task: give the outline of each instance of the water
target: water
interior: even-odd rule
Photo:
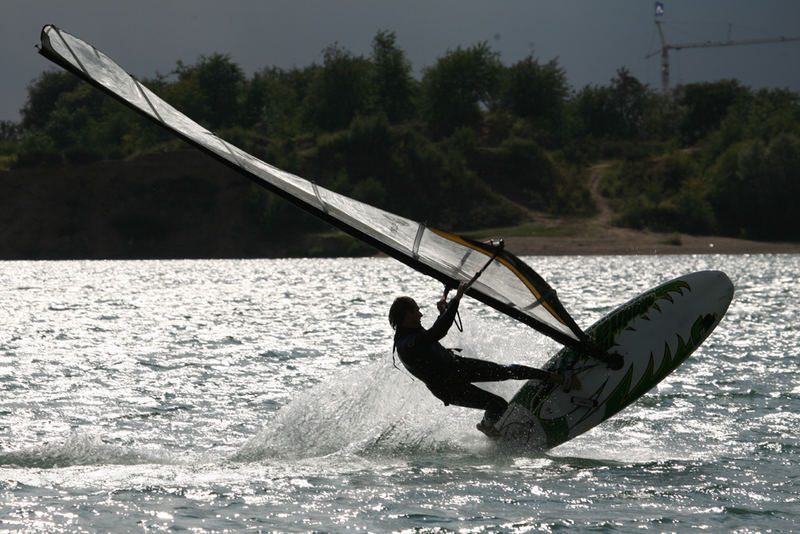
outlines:
[[[587,326],[620,303],[669,278],[702,268],[726,271],[737,286],[734,301],[722,324],[690,360],[633,406],[587,434],[544,454],[498,448],[474,429],[479,412],[440,405],[419,382],[392,367],[388,306],[398,293],[417,297],[430,321],[441,287],[390,259],[98,262],[3,262],[0,271],[0,529],[40,532],[430,531],[489,532],[561,531],[590,532],[674,531],[787,532],[800,528],[799,446],[800,394],[798,315],[800,255],[769,256],[568,257],[527,259],[551,283],[580,325]],[[501,361],[540,365],[558,349],[555,343],[468,298],[462,305],[465,333],[451,333],[446,341],[470,354]],[[492,389],[508,397],[519,384],[501,383]]]

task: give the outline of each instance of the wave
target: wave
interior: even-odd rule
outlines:
[[[244,462],[276,458],[303,458],[321,456],[340,452],[362,455],[401,455],[423,452],[457,451],[471,448],[484,441],[473,427],[481,415],[477,411],[451,407],[447,408],[430,394],[423,384],[384,361],[371,363],[358,369],[342,371],[331,379],[308,390],[278,411],[269,424],[253,437],[233,456],[232,460]]]
[[[347,366],[326,381],[308,389],[278,411],[266,427],[248,441],[231,459],[235,461],[258,461],[273,458],[304,458],[342,453],[364,456],[406,456],[418,454],[493,454],[508,447],[498,447],[474,428],[482,416],[482,411],[452,406],[446,407],[430,393],[422,382],[411,377],[399,362],[393,367],[391,355],[383,354],[379,360],[359,367]],[[525,363],[537,365],[531,358],[542,360],[546,351],[545,346],[531,342],[531,334],[525,331],[516,336],[477,319],[450,343],[464,348],[463,355],[491,359],[505,363]],[[496,383],[485,383],[479,386],[509,399],[522,384],[518,380]]]
[[[0,452],[0,466],[18,468],[36,468],[47,469],[77,466],[115,465],[161,464],[174,464],[179,463],[179,459],[161,450],[148,450],[105,443],[99,436],[80,433],[76,433],[69,436],[65,443],[49,443],[15,451],[6,451]]]

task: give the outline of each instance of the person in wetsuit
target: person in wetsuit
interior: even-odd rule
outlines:
[[[460,300],[467,287],[467,283],[461,283],[455,296],[444,309],[440,308],[441,314],[429,329],[424,329],[420,321],[422,315],[416,302],[410,296],[398,297],[390,307],[389,322],[395,331],[394,348],[406,369],[425,384],[432,393],[446,405],[454,405],[485,410],[485,416],[477,428],[487,433],[495,433],[494,425],[509,405],[502,397],[477,387],[472,382],[536,379],[545,380],[555,383],[563,383],[562,375],[522,365],[503,365],[487,361],[459,356],[449,349],[444,348],[439,342],[447,333],[454,321]]]

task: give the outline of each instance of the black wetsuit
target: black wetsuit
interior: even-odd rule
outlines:
[[[486,410],[488,417],[495,420],[501,416],[508,404],[503,398],[473,385],[472,382],[498,381],[513,379],[546,379],[550,373],[537,369],[520,365],[502,365],[478,359],[461,357],[439,343],[453,324],[458,306],[458,300],[453,300],[444,313],[439,316],[430,329],[397,327],[394,339],[395,347],[402,362],[411,374],[424,382],[430,391],[446,405],[455,405]]]

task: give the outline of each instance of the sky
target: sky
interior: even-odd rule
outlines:
[[[589,84],[606,85],[622,66],[643,82],[660,89],[660,58],[644,56],[660,49],[653,0],[225,0],[138,0],[125,2],[109,0],[0,0],[0,120],[18,121],[27,96],[27,86],[44,71],[58,69],[36,53],[41,27],[50,22],[100,49],[139,78],[171,73],[178,60],[190,65],[203,55],[226,53],[249,75],[265,67],[300,68],[322,61],[322,50],[335,42],[356,55],[370,55],[372,38],[381,29],[395,32],[398,46],[406,53],[417,77],[449,50],[486,41],[508,66],[532,54],[542,62],[557,59],[575,91]],[[732,40],[800,35],[800,0],[662,0],[665,12],[661,19],[667,44],[727,40],[730,24]],[[670,53],[671,85],[734,78],[751,88],[776,87],[800,91],[800,41],[770,44],[689,49]]]

